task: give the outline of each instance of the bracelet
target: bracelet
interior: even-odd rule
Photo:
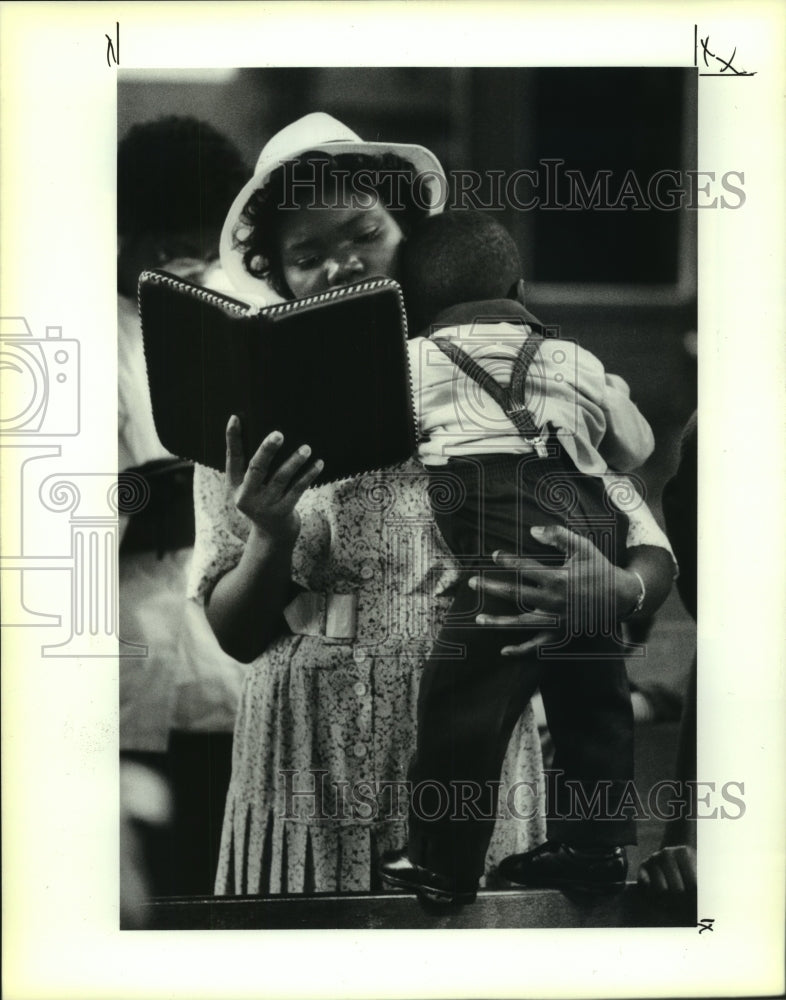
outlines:
[[[632,609],[619,620],[621,621],[626,621],[642,610],[646,596],[646,587],[643,579],[637,571],[633,570],[631,571],[638,581],[640,586],[640,592]]]

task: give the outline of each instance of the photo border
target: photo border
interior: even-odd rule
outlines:
[[[116,468],[115,383],[115,55],[123,66],[367,65],[372,62],[401,65],[692,65],[695,27],[734,48],[751,77],[699,80],[699,170],[744,170],[747,201],[739,211],[704,211],[699,218],[699,286],[700,535],[698,776],[703,780],[744,780],[746,815],[739,822],[711,822],[699,826],[699,915],[716,921],[710,935],[696,929],[475,931],[125,932],[117,931],[117,664],[104,656],[67,660],[41,657],[37,629],[4,629],[3,703],[5,987],[7,997],[214,996],[691,996],[772,995],[783,989],[784,767],[782,644],[783,381],[784,173],[784,9],[776,2],[750,2],[743,10],[724,4],[531,3],[276,3],[206,4],[4,3],[0,7],[2,62],[2,313],[25,316],[36,337],[51,325],[80,341],[84,413],[78,447],[64,452],[63,471],[75,475],[109,474]],[[60,554],[68,540],[47,522],[45,542]]]

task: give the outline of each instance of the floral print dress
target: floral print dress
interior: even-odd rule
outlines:
[[[434,525],[426,492],[427,476],[412,460],[389,470],[311,488],[299,502],[302,528],[293,554],[293,577],[308,593],[288,609],[287,619],[296,634],[279,636],[247,669],[235,728],[232,777],[227,798],[216,886],[218,895],[358,891],[377,889],[376,865],[382,852],[406,845],[406,771],[415,746],[416,706],[421,669],[451,598],[457,567]],[[202,602],[217,580],[240,560],[249,526],[226,495],[224,475],[198,466],[194,477],[197,534],[189,594]],[[542,802],[498,819],[487,857],[488,871],[508,854],[533,848],[546,838]],[[541,745],[529,706],[514,731],[501,778],[504,788],[523,781],[541,785]]]

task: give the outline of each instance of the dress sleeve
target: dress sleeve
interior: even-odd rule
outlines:
[[[195,541],[187,591],[187,596],[203,604],[218,580],[239,562],[249,534],[249,523],[237,510],[227,495],[224,474],[197,464],[194,473]]]
[[[666,549],[672,558],[674,569],[674,579],[678,577],[678,564],[671,545],[665,533],[660,527],[646,502],[629,477],[614,473],[607,473],[603,478],[606,492],[610,502],[619,510],[626,514],[628,521],[628,531],[625,545],[628,549],[638,546],[647,545]]]

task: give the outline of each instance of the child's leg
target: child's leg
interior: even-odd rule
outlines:
[[[512,730],[539,682],[539,663],[532,657],[514,661],[500,655],[500,650],[519,634],[510,629],[474,628],[446,625],[440,630],[438,647],[463,647],[463,655],[447,657],[432,653],[423,669],[418,704],[417,750],[409,771],[412,793],[409,826],[409,854],[415,864],[470,883],[482,876],[486,850],[492,834],[497,801],[496,786]],[[467,587],[465,575],[451,610],[452,615],[474,610],[477,595]]]
[[[463,571],[451,608],[423,670],[419,695],[417,750],[410,769],[413,795],[410,817],[410,859],[425,868],[471,881],[481,875],[496,808],[496,785],[512,730],[538,684],[539,664],[534,657],[512,660],[499,654],[505,645],[521,642],[521,630],[476,626],[473,619],[481,611],[491,614],[511,614],[510,603],[486,597],[481,606],[478,594],[467,585],[471,576],[486,573],[509,576],[495,567],[490,557],[495,548],[521,552],[523,534],[530,549],[543,551],[518,522],[517,458],[498,458],[449,464],[447,474],[460,480],[465,497],[462,504],[446,513],[434,505],[435,518],[449,547],[460,559]],[[439,486],[435,475],[431,486]]]
[[[554,745],[553,780],[554,797],[549,798],[548,840],[577,846],[620,846],[636,842],[636,827],[629,810],[622,816],[616,816],[623,794],[631,791],[633,776],[633,715],[624,660],[614,656],[614,646],[601,638],[589,644],[583,639],[580,651],[585,655],[594,644],[597,655],[608,654],[606,659],[561,659],[553,664],[545,663],[539,680],[547,721]]]
[[[567,656],[551,664],[544,660],[540,687],[555,748],[554,769],[547,786],[548,840],[543,846],[505,858],[499,866],[499,873],[511,882],[522,885],[552,887],[598,894],[621,891],[625,884],[628,866],[623,846],[636,841],[635,818],[631,815],[633,779],[633,716],[623,660],[614,656],[614,644],[601,637],[588,642],[584,635],[573,662]],[[595,653],[607,659],[587,659],[593,645]],[[626,812],[618,816],[621,806]]]
[[[633,777],[632,716],[624,666],[614,636],[580,637],[567,645],[558,659],[540,659],[536,653],[518,660],[500,656],[501,647],[522,642],[521,630],[466,626],[480,610],[477,595],[465,584],[469,576],[494,565],[489,556],[497,548],[541,558],[554,552],[536,544],[529,533],[530,524],[566,523],[559,511],[542,509],[535,500],[545,475],[551,477],[552,495],[570,497],[570,527],[584,535],[611,518],[599,480],[589,480],[560,460],[496,461],[451,464],[450,469],[463,475],[468,499],[448,516],[434,515],[448,543],[468,568],[434,650],[425,665],[420,692],[417,751],[410,774],[415,789],[420,782],[425,791],[414,800],[410,820],[412,861],[434,871],[476,876],[482,873],[485,851],[492,831],[496,797],[495,787],[513,727],[539,683],[556,751],[555,767],[563,770],[563,797],[549,819],[552,838],[597,846],[635,842],[635,826],[629,819],[559,820],[560,813],[570,816],[573,805],[590,811],[595,793],[610,786],[609,809],[613,810]],[[615,525],[612,558],[619,562],[624,550],[624,517]],[[484,612],[511,614],[510,604],[494,607],[483,605]],[[438,656],[452,645],[464,648],[464,655]],[[565,802],[564,791],[573,787],[573,799]]]
[[[633,718],[626,670],[607,605],[614,599],[610,592],[598,595],[580,594],[576,608],[568,610],[572,639],[560,650],[558,660],[542,655],[543,669],[540,686],[546,717],[555,748],[554,769],[557,794],[549,803],[549,839],[573,845],[616,846],[635,842],[635,823],[627,816],[614,818],[624,791],[630,791],[633,779]],[[604,554],[617,565],[625,560],[628,518],[611,508],[601,479],[581,475],[564,456],[556,462],[553,484],[563,483],[572,504],[567,526],[599,543],[602,534]]]
[[[565,646],[558,660],[544,659],[540,686],[547,721],[555,749],[554,765],[557,795],[549,810],[549,839],[577,846],[619,846],[636,841],[635,822],[628,815],[616,817],[622,795],[631,788],[633,780],[633,716],[625,664],[613,628],[605,630],[601,623],[613,624],[614,617],[601,609],[614,595],[601,593],[594,603],[587,594],[575,610],[570,632],[576,637]],[[573,484],[573,506],[569,524],[581,534],[593,533],[597,544],[599,529],[605,534],[604,552],[617,565],[626,558],[627,518],[611,509],[601,480],[579,474],[564,460],[564,480]],[[579,618],[587,614],[586,625]]]

